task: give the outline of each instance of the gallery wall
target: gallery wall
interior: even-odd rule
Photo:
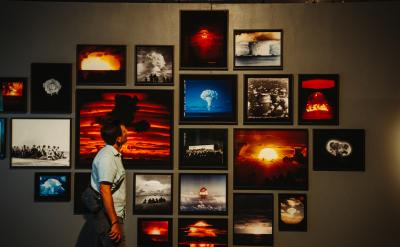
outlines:
[[[0,6],[1,54],[0,77],[30,77],[31,62],[61,63],[75,63],[76,44],[125,44],[128,48],[127,85],[116,88],[147,88],[134,86],[134,45],[175,45],[175,85],[167,88],[174,90],[174,170],[165,171],[174,173],[174,209],[172,217],[175,231],[177,227],[178,211],[178,128],[205,127],[200,125],[178,125],[179,101],[179,74],[236,74],[238,78],[238,125],[225,126],[228,130],[228,218],[229,246],[232,246],[233,188],[233,129],[243,127],[243,74],[294,74],[294,110],[297,109],[297,74],[340,74],[340,121],[338,126],[323,126],[318,128],[353,128],[366,129],[366,168],[364,172],[330,172],[312,171],[312,129],[317,126],[297,126],[297,110],[294,113],[294,124],[287,126],[272,125],[267,128],[309,128],[310,150],[308,204],[308,232],[279,232],[277,226],[277,200],[278,190],[259,191],[275,195],[275,215],[274,246],[380,246],[395,247],[400,241],[397,223],[400,219],[400,116],[400,81],[398,75],[400,33],[398,29],[400,3],[294,4],[242,4],[212,5],[213,9],[229,10],[228,71],[179,71],[179,10],[210,10],[209,4],[115,4],[2,2]],[[84,223],[83,215],[73,215],[73,201],[61,203],[44,203],[34,202],[33,190],[34,174],[40,169],[11,169],[9,149],[4,160],[0,160],[0,186],[1,190],[0,211],[0,242],[2,246],[75,246]],[[233,71],[233,29],[282,29],[284,33],[284,49],[283,70],[263,71]],[[132,214],[133,172],[152,172],[147,170],[127,170],[128,214],[126,225],[127,244],[135,247],[137,216]],[[71,115],[21,114],[1,114],[1,117],[70,117],[74,120],[77,115],[74,111]],[[61,169],[73,173],[88,170],[76,169],[73,161],[71,169]],[[10,129],[8,124],[6,145],[10,145]],[[177,243],[177,232],[173,231],[173,243]],[[72,148],[77,142],[72,134]],[[75,95],[71,109],[75,109]],[[75,160],[75,154],[73,150],[71,160]],[[93,88],[85,85],[78,88]],[[71,131],[75,133],[74,123]]]

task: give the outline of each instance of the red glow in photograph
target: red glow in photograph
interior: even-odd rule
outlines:
[[[154,242],[168,242],[169,233],[168,232],[168,221],[143,221],[142,224],[143,233]]]
[[[227,223],[226,219],[180,219],[179,221],[178,246],[197,247],[218,247],[227,246]]]
[[[1,96],[2,98],[0,102],[0,113],[22,113],[27,112],[27,86],[26,88],[27,78],[0,78]]]

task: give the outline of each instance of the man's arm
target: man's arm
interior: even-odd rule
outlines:
[[[122,233],[120,227],[119,229],[118,219],[114,206],[111,189],[111,184],[106,182],[101,182],[100,185],[100,192],[105,211],[112,225],[110,231],[109,235],[111,239],[117,242],[121,241],[121,237]]]

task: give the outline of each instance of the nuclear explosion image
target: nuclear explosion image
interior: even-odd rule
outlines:
[[[150,246],[155,247],[167,247],[172,246],[171,241],[172,243],[172,238],[170,230],[172,225],[171,219],[156,219],[138,218],[138,247],[146,247]]]
[[[136,46],[136,84],[173,84],[173,46]]]
[[[306,194],[279,194],[278,199],[279,197],[279,226],[280,230],[304,231],[307,229],[306,208]]]
[[[26,97],[27,99],[26,90],[26,78],[0,78],[0,83],[2,100],[0,102],[0,113],[26,112],[28,107],[26,106],[27,102]]]
[[[227,246],[228,241],[227,237],[228,233],[227,228],[227,219],[203,219],[183,218],[179,219],[178,234],[178,246],[187,247],[222,247]]]
[[[67,178],[66,176],[40,176],[39,180],[40,186],[40,196],[50,197],[53,196],[57,196],[61,195],[66,192],[65,186]]]

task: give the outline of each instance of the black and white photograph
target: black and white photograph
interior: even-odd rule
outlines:
[[[70,155],[71,123],[71,119],[33,119],[11,118],[11,168],[36,168],[34,167],[61,168],[70,167]]]
[[[44,172],[40,173],[35,173],[35,177],[34,194],[35,202],[66,202],[70,201],[70,173],[66,172],[58,172],[60,173],[52,172]]]
[[[174,47],[170,45],[136,45],[136,85],[155,85],[159,86],[166,85],[174,85],[173,70],[173,59]]]

